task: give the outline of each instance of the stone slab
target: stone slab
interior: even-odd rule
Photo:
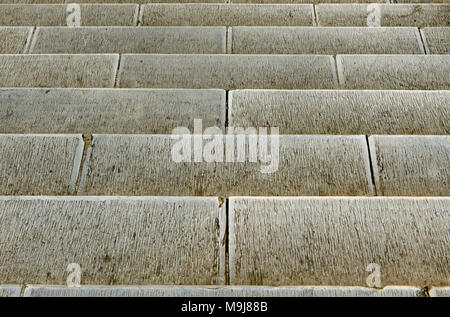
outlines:
[[[379,10],[380,15],[379,26],[414,26],[418,27],[431,26],[450,26],[450,4],[422,4],[378,4],[377,10],[373,5],[365,4],[319,4],[315,6],[317,17],[318,26],[373,26],[375,21],[371,18]]]
[[[432,287],[429,292],[431,298],[432,297],[450,297],[450,287],[444,287],[438,288]]]
[[[216,126],[224,130],[225,122],[225,92],[220,90],[171,90],[119,89],[66,89],[24,88],[5,88],[0,90],[0,116],[1,120],[0,133],[72,133],[91,134],[95,133],[128,134],[170,134],[174,128],[181,126],[193,129],[194,119],[201,118],[206,126]]]
[[[448,285],[448,263],[449,259],[448,246],[450,239],[448,224],[450,219],[449,198],[311,198],[243,198],[230,198],[229,209],[229,237],[230,283],[234,285],[330,285],[350,285],[367,287],[367,281],[377,283],[373,275],[379,267],[380,277],[378,287],[389,285],[408,285],[412,286],[433,285]]]
[[[0,87],[22,87],[85,88],[95,87],[98,88],[113,88],[115,80],[115,74],[118,67],[119,55],[113,55],[102,54],[93,55],[25,55],[0,55]]]
[[[425,28],[421,29],[422,35],[425,42],[425,47],[427,54],[450,54],[450,27],[443,27],[441,28],[437,27],[435,28]]]
[[[0,195],[74,195],[75,185],[80,167],[84,144],[80,135],[22,135],[2,134],[0,137],[0,156],[2,159],[0,166]],[[3,283],[7,282],[0,278]]]
[[[256,127],[265,126],[280,127],[280,134],[340,134],[344,135],[361,134],[367,135],[376,134],[407,134],[430,135],[443,135],[450,134],[450,92],[446,90],[439,91],[349,90],[241,90],[229,92],[228,111],[229,125],[235,127]]]
[[[369,140],[370,149],[376,186],[378,195],[389,196],[450,196],[450,136],[371,136]]]
[[[252,151],[256,155],[255,160],[250,161],[250,148],[248,139],[243,134],[238,139],[234,136],[218,136],[215,140],[224,144],[224,153],[217,150],[221,157],[215,157],[216,162],[208,162],[206,156],[201,157],[196,163],[194,155],[202,154],[202,150],[197,147],[194,142],[205,148],[203,153],[208,151],[206,145],[211,143],[209,136],[197,137],[188,136],[184,139],[178,136],[164,135],[94,135],[92,148],[88,153],[79,192],[83,195],[182,196],[214,196],[227,197],[231,195],[272,196],[318,195],[323,196],[346,195],[354,196],[374,194],[370,173],[366,140],[364,136],[279,136],[279,155],[275,144],[269,140],[266,148],[271,156],[265,160],[260,150]],[[192,162],[180,161],[171,152],[177,152],[182,141],[188,146],[186,152]],[[242,138],[245,143],[245,157],[238,162]],[[234,150],[234,156],[224,155],[228,147]]]
[[[450,83],[450,55],[347,55],[338,55],[336,58],[340,84],[343,89],[389,89],[412,90],[448,90]]]
[[[393,28],[341,27],[233,27],[231,30],[232,34],[231,53],[238,54],[327,54],[331,55],[340,54],[425,54],[417,28],[397,27]]]
[[[265,89],[315,89],[319,88],[328,89],[337,87],[333,57],[329,56],[309,55],[180,55],[142,55],[124,54],[122,58],[119,73],[119,87],[124,88],[190,88],[195,89],[210,88],[227,89],[225,90],[258,88]]]
[[[27,39],[31,36],[32,28],[22,27],[0,27],[0,54],[19,54],[24,52],[25,46],[27,42]]]
[[[18,297],[20,296],[22,287],[19,285],[0,285],[0,298],[9,297]]]
[[[79,288],[71,288],[60,286],[33,285],[27,287],[24,293],[24,297],[356,297],[423,297],[424,295],[421,289],[410,287],[387,287],[381,290],[361,287],[292,287],[242,286],[225,286],[219,287],[211,286],[207,287],[203,286],[119,286],[115,287],[101,286],[83,286]]]
[[[79,265],[81,274],[80,285],[149,285],[153,284],[219,285],[224,283],[224,263],[225,255],[222,241],[225,230],[225,210],[219,206],[219,200],[215,198],[166,198],[150,197],[146,198],[66,197],[1,197],[0,202],[0,242],[2,246],[0,257],[0,280],[11,283],[50,284],[65,285],[74,269],[67,269],[72,262]]]
[[[68,9],[67,5],[61,4],[4,4],[0,6],[0,25],[17,26],[67,26]],[[135,26],[137,22],[138,9],[138,5],[132,4],[80,4],[81,19],[80,26]]]
[[[192,4],[179,4],[175,6],[171,4],[152,4],[142,5],[142,15],[141,19],[142,25],[155,26],[176,26],[180,25],[189,26],[267,26],[272,25],[283,26],[312,26],[314,22],[313,4],[299,4],[295,5],[287,4],[280,5],[276,4],[249,5],[241,4]]]
[[[226,27],[220,27],[79,27],[75,28],[61,27],[37,27],[30,49],[30,53],[44,54],[48,53],[63,54],[121,53],[139,53],[172,54],[180,53],[187,54],[218,54],[226,52]]]

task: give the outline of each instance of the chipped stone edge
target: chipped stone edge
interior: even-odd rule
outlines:
[[[76,189],[76,185],[80,171],[80,170],[85,143],[81,135],[77,135],[77,137],[79,141],[79,143],[76,150],[74,159],[72,172],[69,184],[69,193],[72,195],[77,194],[75,193]]]
[[[377,196],[383,196],[382,193],[380,181],[380,177],[379,173],[377,157],[376,150],[375,140],[376,136],[369,136],[368,139],[368,143],[370,154],[370,158],[372,165],[373,177],[375,184],[375,191]]]
[[[423,54],[431,55],[430,49],[428,44],[427,41],[426,36],[424,32],[426,28],[421,28],[419,31],[421,36],[423,40],[423,44],[425,51],[425,53]]]

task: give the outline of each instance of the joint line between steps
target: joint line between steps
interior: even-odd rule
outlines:
[[[121,64],[122,54],[119,54],[119,60],[118,58],[117,68],[115,73],[114,82],[114,87],[112,88],[118,88],[119,80],[119,76],[120,68]]]
[[[28,54],[32,43],[36,32],[37,27],[35,26],[34,25],[28,36],[24,46],[23,53],[24,54]]]
[[[375,180],[374,169],[372,160],[372,156],[370,151],[369,140],[369,136],[367,135],[365,135],[367,151],[368,155],[370,171],[371,176],[371,180],[374,191],[374,196],[377,196],[377,188]]]
[[[82,156],[77,178],[75,188],[73,195],[77,196],[80,188],[80,184],[82,180],[84,174],[84,170],[87,156],[88,149],[92,147],[92,141],[93,139],[91,134],[83,134],[82,136],[84,143],[83,153]]]
[[[318,22],[316,9],[316,5],[314,3],[313,5],[313,24],[314,26],[318,26]]]

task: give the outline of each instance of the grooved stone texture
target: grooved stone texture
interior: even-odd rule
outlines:
[[[421,31],[423,35],[424,40],[426,44],[426,49],[428,54],[450,54],[450,27],[444,27],[440,28],[423,28]],[[449,15],[450,17],[450,12]]]
[[[27,27],[0,27],[0,54],[18,54],[23,53],[27,39],[32,29]]]
[[[373,195],[366,141],[364,136],[279,136],[279,154],[275,136],[265,144],[260,140],[258,149],[253,150],[252,143],[244,136],[215,136],[214,141],[218,143],[216,156],[211,148],[211,139],[207,136],[193,137],[189,135],[183,137],[166,135],[154,136],[94,135],[93,146],[88,153],[80,190],[83,195],[134,195],[183,196],[215,196],[226,197],[232,195],[270,196],[303,195]],[[179,161],[180,153],[186,153],[191,162]],[[203,154],[213,154],[201,157],[195,162],[197,155],[202,153],[203,142]],[[241,144],[245,144],[245,152],[241,151]],[[249,156],[250,148],[255,155]],[[225,143],[224,148],[220,149],[221,143]],[[223,155],[225,151],[233,155]],[[181,144],[188,148],[180,149]],[[174,159],[172,152],[178,155]],[[264,155],[263,148],[269,155]]]
[[[450,15],[450,4],[378,4],[375,6],[372,4],[318,4],[316,7],[317,20],[319,26],[372,26],[375,22],[374,18],[379,9],[380,17],[380,26],[415,26],[419,27],[430,26],[450,26],[449,13]]]
[[[194,118],[202,118],[204,126],[216,126],[224,129],[225,113],[225,92],[220,90],[150,90],[138,89],[134,90],[94,89],[51,89],[5,88],[0,90],[0,117],[2,121],[0,128],[0,133],[76,133],[91,134],[95,133],[152,134],[170,134],[174,128],[181,126],[193,129]]]
[[[420,289],[411,287],[387,287],[381,290],[368,288],[356,287],[270,287],[262,286],[258,287],[246,286],[229,286],[217,287],[211,286],[207,287],[201,286],[120,286],[116,287],[100,286],[83,286],[79,288],[72,288],[57,286],[49,286],[33,285],[26,288],[24,293],[24,297],[76,297],[80,296],[85,297],[337,297],[386,297],[390,296],[401,297],[423,297],[424,295]]]
[[[230,264],[230,284],[236,285],[341,285],[367,286],[366,281],[379,264],[381,285],[435,285],[448,285],[448,269],[450,236],[448,230],[448,224],[450,220],[449,198],[436,199],[430,198],[267,198],[231,198],[229,214],[230,234],[229,258]]]
[[[81,267],[81,284],[119,285],[128,284],[164,284],[207,285],[224,283],[224,248],[222,240],[225,229],[224,210],[219,207],[219,200],[215,198],[147,198],[143,199],[131,198],[26,198],[14,198],[2,197],[0,201],[0,242],[2,249],[0,256],[0,279],[6,283],[56,284],[65,285],[70,272],[66,271],[69,264],[76,263]]]
[[[414,90],[445,90],[449,89],[450,81],[450,55],[435,55],[431,56],[419,55],[339,55],[336,57],[340,83],[343,89],[391,89]]]
[[[281,5],[277,4],[258,5],[234,4],[192,4],[179,4],[176,6],[169,4],[148,4],[142,6],[142,25],[157,26],[173,26],[177,25],[206,26],[245,26],[258,25],[263,26],[268,25],[287,26],[313,26],[313,6],[310,4],[285,4]]]
[[[102,88],[113,87],[119,57],[119,55],[103,55],[0,55],[0,87],[61,87],[86,88],[95,87]]]
[[[370,151],[374,168],[374,177],[378,195],[389,196],[450,196],[450,136],[374,136],[369,138]]]
[[[21,26],[67,26],[67,19],[71,11],[67,5],[59,4],[4,4],[0,6],[0,25]],[[138,9],[138,5],[130,4],[80,4],[81,19],[80,22],[81,26],[132,26],[136,25]],[[77,3],[78,1],[71,1]]]
[[[33,42],[30,48],[30,53],[60,53],[78,54],[101,53],[164,53],[169,54],[180,53],[189,54],[193,53],[200,54],[217,54],[226,52],[226,29],[222,27],[111,27],[80,27],[76,28],[58,27],[38,27],[35,33]]]
[[[78,173],[82,156],[84,144],[80,135],[22,135],[2,134],[0,137],[0,155],[1,159],[0,170],[0,195],[70,195],[74,193]],[[4,282],[0,277],[0,281]]]
[[[280,127],[280,134],[363,134],[367,135],[376,134],[420,134],[425,135],[432,134],[441,135],[450,134],[450,91],[385,91],[319,90],[299,90],[295,91],[277,90],[242,90],[229,92],[229,125],[235,127],[258,127],[265,126]]]
[[[232,47],[231,52],[237,54],[424,54],[424,50],[421,42],[419,33],[416,28],[377,28],[355,27],[232,27]]]
[[[264,88],[269,89],[299,89],[336,88],[334,62],[332,56],[294,55],[296,56],[280,55],[130,55],[126,54],[122,57],[119,75],[119,88],[186,88],[199,89],[203,88],[238,89]]]

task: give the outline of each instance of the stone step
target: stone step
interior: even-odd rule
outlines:
[[[442,286],[448,285],[448,246],[450,242],[448,231],[450,198],[336,198],[231,198],[229,205],[229,247],[230,281],[231,285],[344,285],[365,286],[408,285],[422,287],[429,285]]]
[[[57,89],[35,88],[2,88],[0,92],[0,116],[2,123],[0,127],[0,133],[62,133],[87,134],[100,133],[123,134],[170,134],[174,128],[181,126],[193,129],[194,118],[202,118],[204,126],[216,126],[224,130],[225,120],[225,104],[226,96],[224,90],[180,90],[112,89]]]
[[[232,27],[231,32],[231,53],[238,54],[327,54],[331,55],[340,54],[425,54],[418,28],[398,27],[393,28],[341,27]]]
[[[450,136],[373,136],[369,138],[370,153],[374,168],[373,170],[376,187],[378,195],[389,196],[450,196]]]
[[[450,135],[450,92],[446,90],[438,91],[413,91],[341,90],[241,90],[229,92],[228,105],[228,116],[229,126],[236,127],[260,127],[264,126],[279,127],[281,134],[362,134],[366,135],[377,134],[391,134]]]
[[[365,136],[279,136],[279,150],[275,138],[271,138],[266,144],[267,154],[253,147],[255,137],[251,142],[244,136],[217,136],[213,139],[218,145],[212,150],[211,138],[205,135],[195,137],[188,135],[183,138],[169,135],[93,135],[92,147],[88,149],[79,191],[79,195],[164,196],[218,196],[225,197],[234,195],[267,196],[295,196],[299,195],[342,196],[374,195],[374,190],[371,179],[368,151]],[[264,140],[260,139],[258,146],[264,149]],[[245,144],[245,153],[241,148],[241,144]],[[205,134],[212,133],[205,130]],[[223,143],[225,148],[220,148]]]
[[[450,6],[448,3],[442,4],[380,4],[375,5],[371,4],[319,4],[315,7],[317,18],[317,22],[319,26],[377,26],[377,22],[381,26],[414,26],[419,27],[450,26],[449,14]],[[380,17],[378,21],[376,15],[379,11]],[[423,3],[428,1],[419,1]]]
[[[254,26],[268,26],[272,25],[283,26],[314,26],[314,13],[312,4],[266,4],[256,5],[252,4],[248,5],[244,4],[196,4],[192,3],[175,5],[158,3],[142,5],[141,12],[142,12],[141,23],[146,26]]]
[[[18,297],[20,296],[22,287],[19,285],[0,285],[0,298],[9,297]]]
[[[0,136],[0,157],[2,158],[0,166],[0,195],[70,195],[74,194],[78,173],[80,167],[84,145],[81,136],[73,135],[18,135],[4,134]]]
[[[116,71],[118,67],[119,55],[95,54],[97,55],[0,55],[0,87],[52,87],[56,88],[60,87],[87,88],[92,87],[105,88],[114,86]]]
[[[60,286],[31,285],[26,287],[24,293],[24,297],[425,297],[424,293],[420,288],[392,286],[380,289],[357,287],[323,287],[319,286],[313,287],[278,287],[256,286],[222,286],[218,287],[210,286],[82,286],[78,288],[72,288]]]
[[[142,88],[146,87],[159,88],[190,88],[195,89],[214,88],[230,90],[237,89],[321,89],[337,88],[333,56],[314,55],[180,55],[124,54],[122,58],[118,78],[118,86],[122,88]]]
[[[434,55],[430,56],[426,55],[338,55],[336,58],[340,84],[343,89],[391,89],[414,90],[445,90],[449,89],[450,77],[450,55]]]
[[[226,27],[220,27],[79,27],[75,28],[61,27],[37,27],[29,52],[40,54],[54,53],[59,54],[118,53],[141,53],[174,54],[178,53],[191,54],[220,54],[226,53]]]
[[[444,27],[440,28],[424,28],[421,30],[425,43],[425,48],[428,54],[450,54],[450,27]]]
[[[32,28],[22,27],[0,27],[0,54],[18,54],[23,53],[26,46],[27,41],[31,36]]]
[[[11,26],[68,26],[67,20],[73,9],[63,4],[2,4],[0,7],[0,25]],[[137,25],[138,13],[138,5],[134,4],[80,4],[80,22],[81,26],[133,26]],[[79,3],[73,1],[71,3]],[[5,2],[0,0],[0,3]]]
[[[6,284],[48,284],[65,285],[71,272],[76,270],[76,264],[80,267],[82,284],[112,285],[167,285],[219,285],[224,284],[225,268],[225,246],[222,242],[225,231],[225,209],[219,206],[218,198],[141,198],[21,197],[1,197],[0,202],[0,242],[2,246],[0,280]]]

